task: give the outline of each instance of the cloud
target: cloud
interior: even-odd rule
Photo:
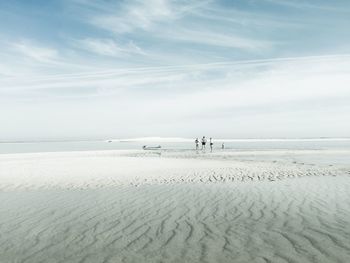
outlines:
[[[147,38],[152,38],[156,41],[160,39],[162,42],[171,43],[197,44],[208,46],[240,49],[250,51],[254,51],[271,48],[275,43],[271,41],[258,39],[251,37],[245,36],[243,32],[234,32],[226,29],[231,24],[229,20],[219,28],[212,27],[206,20],[208,16],[206,9],[212,1],[205,1],[199,2],[197,1],[189,2],[162,0],[153,0],[151,1],[131,1],[126,4],[119,7],[119,13],[115,10],[114,12],[104,11],[103,14],[98,13],[89,18],[88,22],[98,27],[114,33],[118,36],[128,33],[131,38],[134,31],[141,30],[147,32]],[[219,20],[217,16],[215,20]],[[240,15],[237,20],[243,15]]]
[[[27,40],[22,40],[17,43],[13,43],[12,45],[12,49],[17,52],[27,57],[39,62],[49,63],[55,61],[58,57],[58,52],[57,50],[53,48],[45,47],[35,44],[31,41]]]
[[[138,29],[145,30],[149,30],[157,23],[166,22],[170,22],[180,17],[182,13],[190,9],[192,5],[197,4],[197,0],[193,3],[189,4],[181,1],[179,5],[176,1],[162,0],[155,0],[143,1],[137,0],[139,1],[128,1],[125,5],[118,6],[119,12],[117,12],[117,7],[111,12],[106,12],[102,15],[97,15],[92,18],[91,23],[94,25],[104,29],[110,31],[120,34],[121,33],[128,33]]]
[[[113,14],[106,14],[99,16],[94,17],[91,22],[94,25],[104,29],[110,31],[117,33],[125,33],[133,31],[135,29],[141,29],[145,30],[150,28],[154,23],[163,19],[168,19],[173,15],[168,5],[168,2],[163,0],[156,1],[138,2],[134,2],[126,6],[121,7],[121,15]],[[155,2],[159,2],[155,5],[151,4]]]
[[[53,76],[44,76],[21,79],[0,80],[0,106],[10,110],[9,119],[20,121],[22,117],[20,109],[27,108],[26,116],[34,121],[40,129],[45,130],[41,123],[44,120],[54,127],[62,126],[67,132],[78,133],[67,126],[74,119],[85,129],[91,129],[90,125],[98,123],[111,131],[120,131],[120,127],[127,127],[115,136],[171,135],[181,127],[180,135],[185,136],[194,131],[210,132],[215,136],[226,136],[233,137],[237,134],[242,137],[248,133],[250,137],[287,136],[302,136],[302,132],[295,127],[309,122],[311,126],[304,131],[304,135],[325,135],[317,129],[322,126],[329,136],[342,135],[350,129],[345,120],[348,110],[348,103],[350,92],[347,85],[350,81],[350,55],[270,59],[162,67],[150,67],[108,70],[73,74],[64,74]],[[343,129],[338,132],[326,127],[318,115],[322,112],[329,122],[333,113],[337,120],[345,123],[337,123],[335,127]],[[272,125],[286,125],[285,129],[279,126],[274,130]],[[48,113],[38,114],[43,107]],[[222,127],[219,131],[213,127]]]
[[[132,94],[137,97],[144,96],[157,99],[160,97],[173,99],[178,98],[185,99],[190,105],[197,97],[201,101],[210,101],[210,98],[217,98],[209,105],[224,106],[251,106],[283,101],[291,101],[331,96],[329,95],[342,96],[348,92],[347,84],[350,80],[348,76],[350,65],[350,56],[340,55],[338,56],[325,56],[253,60],[217,63],[193,64],[178,66],[113,69],[75,74],[64,74],[53,76],[44,76],[21,79],[7,79],[2,81],[2,90],[7,90],[8,92],[38,90],[54,90],[68,88],[75,88],[74,95],[85,96],[85,90],[89,90],[89,96],[94,94],[87,87],[96,87],[95,96],[109,96],[121,90],[127,94]],[[78,88],[81,93],[75,93]],[[53,93],[57,97],[57,92]]]
[[[315,5],[315,1],[309,1],[289,0],[285,0],[281,1],[277,0],[265,0],[263,1],[269,2],[275,5],[279,5],[293,8],[298,9],[312,9],[317,10],[330,11],[344,13],[349,13],[349,11],[350,10],[346,9],[346,6],[342,6],[345,8],[342,8],[340,3],[339,2],[335,5],[327,1],[318,1]],[[346,3],[346,1],[343,2]]]
[[[233,34],[217,33],[209,31],[203,31],[191,29],[178,29],[176,30],[172,30],[167,34],[163,34],[162,37],[176,41],[192,43],[210,46],[233,48],[251,51],[260,51],[268,49],[272,47],[274,43],[270,41],[258,40]]]
[[[121,57],[132,54],[145,55],[141,48],[139,47],[131,41],[129,43],[122,45],[111,39],[103,39],[89,38],[85,38],[87,39],[73,41],[73,44],[78,48],[86,50],[92,53],[95,53],[104,56]]]
[[[43,16],[22,20],[17,15],[11,18],[21,24],[25,21],[36,30],[24,33],[9,25],[9,30],[2,30],[0,44],[0,112],[10,112],[10,116],[5,116],[3,124],[8,127],[11,120],[17,120],[12,129],[27,131],[22,122],[36,120],[38,127],[32,129],[40,133],[48,121],[55,127],[66,126],[67,133],[76,131],[73,124],[77,121],[85,128],[101,126],[118,134],[120,130],[131,132],[143,132],[146,126],[150,135],[158,131],[169,136],[172,131],[185,131],[184,126],[193,131],[207,128],[207,121],[225,127],[227,133],[236,131],[236,120],[247,123],[245,131],[259,134],[258,129],[265,121],[270,124],[288,124],[284,117],[297,121],[305,116],[299,124],[313,123],[313,131],[322,126],[318,112],[324,113],[332,109],[338,120],[350,113],[346,101],[350,99],[349,89],[346,85],[350,82],[350,56],[341,54],[350,52],[346,45],[348,37],[344,32],[346,25],[346,17],[331,10],[325,15],[323,11],[312,7],[307,0],[302,7],[301,1],[288,0],[278,4],[276,0],[256,1],[186,1],[158,0],[144,1],[138,0],[122,1],[62,0],[62,6],[66,12],[57,16]],[[51,32],[46,29],[59,24],[60,28]],[[8,4],[6,12],[11,16],[14,12]],[[300,4],[299,11],[289,4]],[[350,132],[349,124],[342,130]],[[319,54],[338,54],[340,55],[319,56]],[[19,3],[26,12],[28,6]],[[34,3],[32,10],[41,7]],[[326,7],[326,0],[321,6]],[[39,117],[41,111],[46,112]]]

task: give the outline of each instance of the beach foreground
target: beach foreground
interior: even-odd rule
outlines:
[[[13,154],[0,156],[0,216],[0,262],[247,262],[350,262],[350,179],[348,166],[332,165],[302,162],[297,158],[279,154],[253,161],[233,153],[207,154],[197,154],[193,152],[176,152],[107,151],[103,152],[48,153],[34,154]]]

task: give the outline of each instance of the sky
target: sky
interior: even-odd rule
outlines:
[[[0,140],[95,139],[143,137],[151,136],[192,138],[205,135],[217,138],[267,138],[350,137],[350,0],[233,0],[229,1],[199,0],[178,1],[166,0],[131,0],[125,1],[99,0],[0,0]]]

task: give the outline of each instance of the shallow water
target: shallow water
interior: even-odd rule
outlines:
[[[0,143],[0,154],[13,153],[46,152],[75,151],[115,150],[136,149],[142,149],[142,145],[161,145],[163,150],[193,150],[195,147],[194,143],[190,142],[136,142],[121,142],[115,141],[111,142],[103,141],[62,141],[58,142],[22,142],[14,143],[12,142]],[[225,141],[225,149],[230,150],[284,150],[322,150],[333,149],[331,150],[343,149],[350,150],[350,139],[311,139],[289,140],[248,140],[237,140]],[[218,140],[214,140],[214,151],[218,151],[221,150],[222,141]]]

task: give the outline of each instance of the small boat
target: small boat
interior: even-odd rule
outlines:
[[[150,146],[144,145],[142,148],[145,150],[154,150],[161,149],[161,146],[160,145],[156,146]]]

